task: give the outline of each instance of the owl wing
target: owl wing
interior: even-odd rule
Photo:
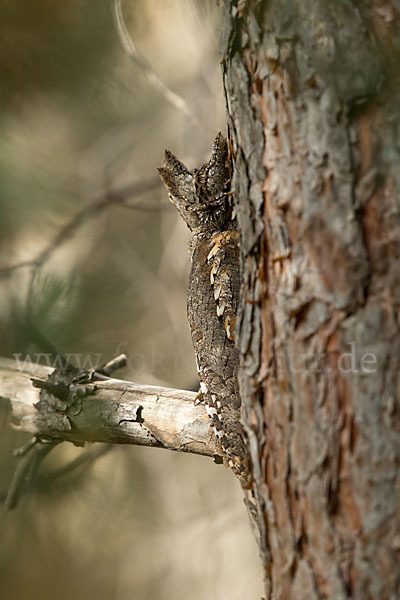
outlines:
[[[188,317],[197,363],[197,367],[203,398],[216,435],[230,465],[238,475],[242,470],[246,455],[240,418],[240,399],[237,378],[239,355],[234,343],[234,331],[238,301],[240,280],[239,275],[239,261],[238,232],[233,229],[221,233],[217,233],[207,239],[194,240],[192,244],[192,266],[189,280],[188,301]]]

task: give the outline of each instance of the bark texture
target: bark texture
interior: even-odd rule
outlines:
[[[229,124],[235,161],[233,182],[241,239],[243,292],[238,327],[241,357],[241,392],[253,466],[255,500],[268,599],[391,599],[400,598],[400,494],[399,319],[400,277],[399,259],[400,247],[399,195],[400,186],[399,29],[399,2],[272,0],[268,2],[225,1],[222,60]]]

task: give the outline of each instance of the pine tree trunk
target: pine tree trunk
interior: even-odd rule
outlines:
[[[225,0],[222,43],[223,73],[235,165],[233,186],[238,208],[244,285],[240,320],[241,390],[253,464],[258,526],[265,570],[267,599],[394,599],[400,597],[400,526],[398,517],[400,505],[399,308],[400,291],[399,244],[400,130],[398,80],[400,69],[399,2],[273,0],[266,2]]]

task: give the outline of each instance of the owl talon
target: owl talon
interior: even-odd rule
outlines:
[[[205,399],[201,389],[199,389],[194,400],[194,405],[197,406],[205,403]]]

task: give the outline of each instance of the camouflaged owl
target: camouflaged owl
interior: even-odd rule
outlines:
[[[199,169],[190,170],[166,149],[162,166],[158,170],[162,179],[168,190],[170,199],[191,231],[189,250],[191,262],[187,306],[189,323],[194,347],[202,397],[220,445],[226,457],[226,461],[238,477],[243,486],[247,486],[249,479],[248,458],[241,422],[241,405],[237,377],[239,354],[234,342],[236,317],[240,285],[239,256],[239,236],[234,215],[232,199],[229,193],[231,165],[226,138],[219,132],[214,142],[210,160]]]

